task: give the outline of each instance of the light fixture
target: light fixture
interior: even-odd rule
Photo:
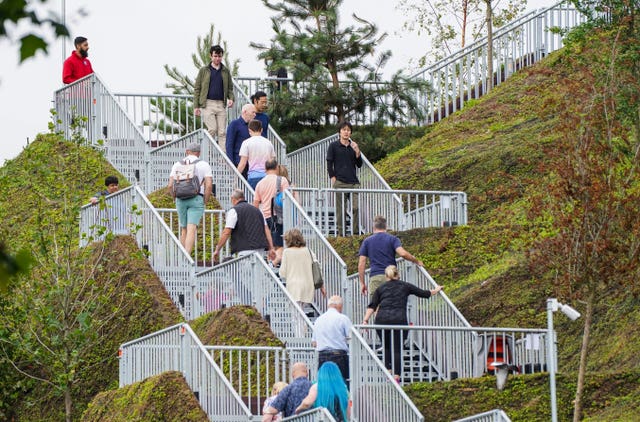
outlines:
[[[581,315],[579,312],[569,305],[560,303],[556,298],[547,298],[547,321],[548,325],[547,340],[547,352],[550,389],[551,413],[551,418],[552,422],[557,422],[557,412],[556,389],[555,375],[556,371],[556,348],[555,333],[553,327],[553,313],[559,310],[573,321],[577,320]]]

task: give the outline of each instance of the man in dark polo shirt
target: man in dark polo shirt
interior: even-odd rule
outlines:
[[[357,143],[351,140],[352,126],[349,122],[343,122],[338,125],[339,135],[339,140],[331,143],[328,148],[326,157],[328,173],[333,189],[355,189],[361,187],[356,172],[356,168],[360,168],[363,163],[360,150]],[[355,235],[359,234],[358,198],[356,193],[336,193],[336,222],[339,235],[345,235],[344,224],[345,220],[344,205],[349,198],[351,202],[351,234]]]

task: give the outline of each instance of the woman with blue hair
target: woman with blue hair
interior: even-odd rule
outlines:
[[[298,407],[296,410],[296,414],[311,407],[324,407],[330,412],[337,422],[344,422],[348,420],[348,409],[349,395],[348,390],[338,366],[333,362],[328,362],[324,363],[319,369],[317,377],[317,383],[312,385],[307,396]]]

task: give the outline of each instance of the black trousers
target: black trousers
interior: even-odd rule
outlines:
[[[341,350],[329,349],[319,351],[319,355],[318,368],[322,367],[322,364],[329,361],[333,362],[337,365],[348,388],[349,388],[349,356],[347,351]]]
[[[378,336],[382,342],[384,350],[383,353],[384,363],[386,368],[391,370],[393,374],[398,375],[402,378],[402,351],[404,342],[407,337],[408,330],[376,330]]]

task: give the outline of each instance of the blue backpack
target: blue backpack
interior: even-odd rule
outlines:
[[[283,192],[281,189],[281,182],[282,176],[277,176],[276,187],[276,194],[272,197],[271,204],[271,217],[273,222],[277,224],[283,224]]]

